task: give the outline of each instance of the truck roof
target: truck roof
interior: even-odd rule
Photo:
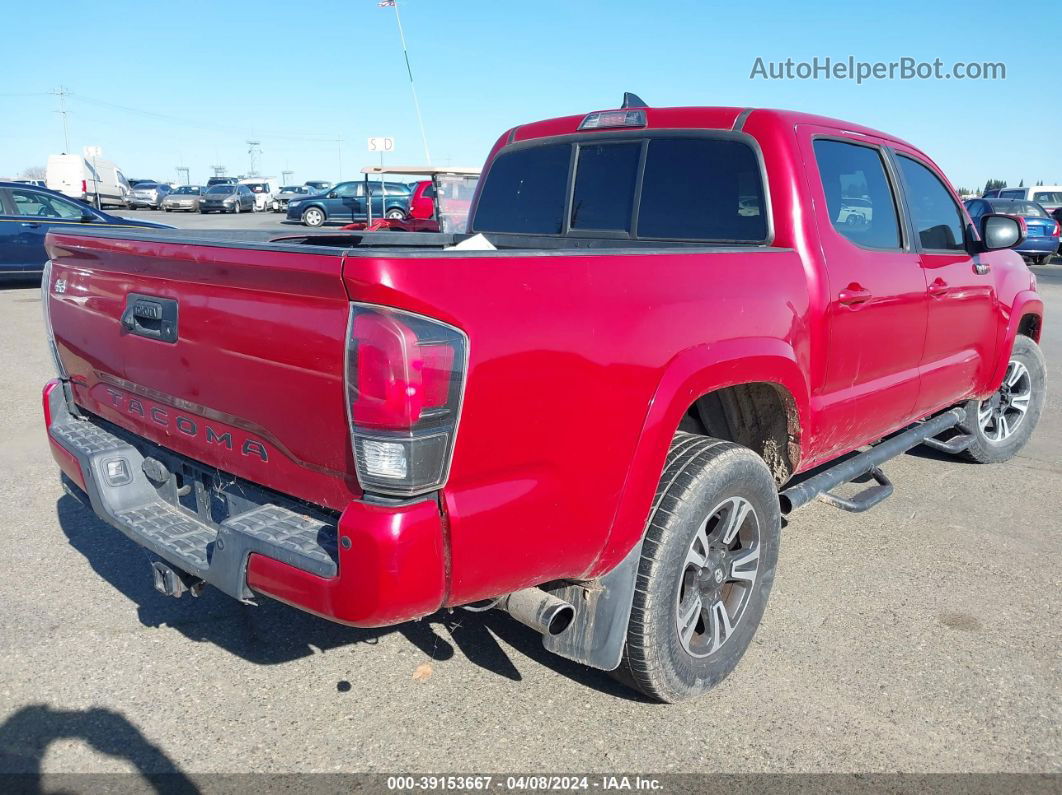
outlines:
[[[861,125],[824,116],[780,109],[715,106],[684,106],[680,107],[641,107],[631,108],[646,113],[646,129],[743,129],[751,119],[784,128],[791,128],[801,124],[829,127],[888,140],[916,149],[913,145],[893,135]],[[509,131],[507,143],[510,143],[577,132],[580,124],[587,114],[579,114],[534,122],[518,126]]]

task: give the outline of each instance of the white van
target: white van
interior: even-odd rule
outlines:
[[[247,177],[239,180],[238,184],[247,185],[255,197],[255,211],[265,211],[271,209],[272,201],[280,189],[280,184],[278,179],[274,177]]]
[[[128,181],[114,163],[100,158],[88,159],[81,155],[71,154],[50,155],[47,162],[46,187],[99,207],[110,206],[127,207],[127,198],[131,191]]]

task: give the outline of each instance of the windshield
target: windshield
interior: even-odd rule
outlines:
[[[197,186],[181,186],[174,191],[175,194],[188,194],[197,195],[201,193],[201,188]]]
[[[152,190],[157,188],[159,184],[152,182],[139,182],[134,185],[136,190]]]
[[[1032,200],[1036,202],[1052,205],[1062,204],[1062,191],[1033,192]]]
[[[210,195],[228,195],[234,192],[236,186],[225,184],[221,184],[210,187],[207,193]]]
[[[1046,212],[1036,203],[1027,201],[1005,200],[988,200],[988,202],[994,212],[1013,215],[1017,215],[1033,217],[1047,217]]]
[[[281,189],[280,193],[288,193],[303,194],[308,192],[308,188],[304,186],[286,186]]]

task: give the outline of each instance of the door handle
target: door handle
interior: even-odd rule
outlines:
[[[933,297],[940,297],[946,294],[950,291],[950,287],[942,279],[937,278],[929,285],[928,290],[929,294]]]
[[[20,222],[20,226],[27,228],[39,228],[40,224],[36,222]]]
[[[838,302],[847,306],[859,305],[868,301],[872,298],[872,294],[858,285],[851,285],[838,293]]]

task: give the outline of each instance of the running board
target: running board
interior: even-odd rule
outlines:
[[[928,438],[922,443],[933,449],[950,454],[957,454],[966,450],[974,442],[974,436],[971,434],[959,434],[946,441],[944,441],[934,438]]]
[[[867,510],[891,495],[893,491],[892,485],[878,467],[885,462],[964,422],[966,418],[965,409],[955,408],[931,418],[900,433],[851,458],[845,460],[814,476],[784,490],[779,495],[781,512],[786,515],[815,499],[822,498],[824,502],[846,510],[859,512]],[[842,498],[829,493],[834,488],[869,473],[878,483],[852,498]]]

